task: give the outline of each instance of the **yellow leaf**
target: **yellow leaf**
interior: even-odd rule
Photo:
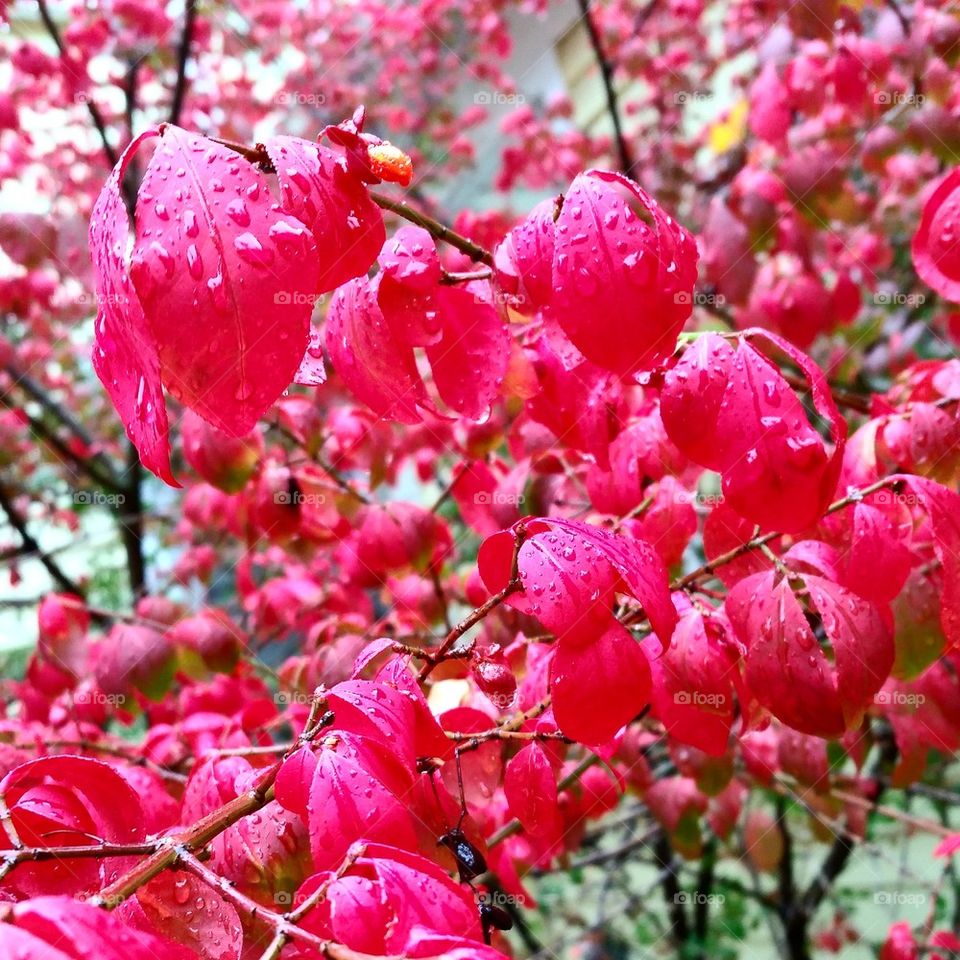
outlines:
[[[725,119],[719,121],[711,126],[708,139],[709,145],[713,152],[717,154],[722,154],[742,143],[746,134],[748,110],[748,101],[742,97],[731,109]]]

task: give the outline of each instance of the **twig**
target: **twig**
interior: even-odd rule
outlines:
[[[187,0],[184,19],[184,24],[177,52],[177,72],[169,117],[169,123],[178,124],[181,116],[187,89],[186,71],[189,58],[196,15],[196,0]]]
[[[27,527],[25,518],[17,509],[13,501],[13,497],[1,481],[0,484],[0,507],[5,513],[11,525],[20,537],[23,544],[27,549],[33,551],[50,575],[62,589],[82,597],[85,591],[79,585],[66,575],[57,562],[42,549],[30,533]]]
[[[579,11],[587,29],[591,45],[599,67],[605,92],[607,107],[613,126],[621,170],[625,175],[630,176],[633,170],[634,162],[624,133],[620,116],[617,94],[615,89],[613,68],[604,51],[602,39],[590,13],[589,0],[578,0]]]
[[[499,591],[460,621],[447,635],[437,650],[433,651],[420,670],[418,678],[421,682],[428,677],[437,664],[445,658],[448,652],[463,635],[483,619],[494,609],[504,602],[509,596],[522,590],[523,586],[518,569],[520,549],[526,537],[526,528],[519,524],[514,530],[514,549],[510,577],[507,584]]]

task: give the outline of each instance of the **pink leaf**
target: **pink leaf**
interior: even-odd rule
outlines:
[[[266,142],[265,147],[276,169],[281,191],[282,208],[311,229],[319,257],[320,272],[315,292],[323,293],[367,272],[384,243],[385,233],[382,215],[363,182],[349,171],[339,155],[325,147],[296,137],[276,136]]]
[[[134,928],[148,934],[163,936],[181,945],[203,960],[239,960],[242,952],[243,932],[236,908],[224,899],[220,893],[199,879],[187,873],[166,871],[155,878],[138,891],[135,897],[122,904],[118,913]]]
[[[433,297],[442,320],[443,335],[438,344],[428,344],[426,350],[438,392],[445,404],[464,416],[476,420],[485,416],[498,396],[507,369],[511,346],[510,334],[494,307],[488,301],[489,283],[474,283],[467,287],[438,287]]]
[[[553,266],[556,229],[554,218],[557,204],[552,200],[544,200],[536,206],[526,218],[513,228],[495,251],[495,262],[498,282],[501,288],[515,297],[516,306],[522,313],[532,314],[548,305],[553,291]]]
[[[158,348],[162,379],[169,392],[227,434],[244,436],[291,382],[306,349],[317,267],[317,252],[308,229],[295,218],[279,213],[264,178],[252,165],[215,142],[168,124],[140,186],[137,204],[137,242],[130,271]]]
[[[622,726],[634,719],[649,700],[651,685],[650,669],[646,655],[632,635],[612,618],[599,638],[585,645],[560,639],[552,662],[550,685],[554,715],[558,726],[565,735],[581,743],[602,744],[610,740]]]
[[[569,634],[596,626],[605,630],[615,592],[629,593],[639,601],[663,645],[668,645],[676,620],[676,612],[670,597],[666,570],[656,552],[644,541],[621,537],[589,524],[557,518],[524,520],[528,535],[519,550],[519,568],[524,590],[507,598],[508,603],[523,612],[537,616],[548,629]],[[513,535],[505,531],[488,538],[481,547],[477,563],[482,577],[490,592],[500,591],[509,580]]]
[[[846,423],[837,410],[822,372],[804,353],[766,331],[751,330],[742,335],[735,354],[714,335],[706,335],[704,343],[693,346],[667,376],[661,403],[665,425],[672,441],[703,465],[722,472],[724,496],[738,513],[763,527],[795,532],[810,526],[823,514],[836,489],[846,437]],[[747,337],[766,338],[805,371],[818,413],[829,421],[834,448],[831,453],[807,418],[805,409],[775,365],[752,346]]]
[[[159,956],[167,960],[196,960],[196,954],[164,938],[137,931],[121,922],[118,917],[99,908],[66,897],[40,896],[16,905],[12,912],[13,925],[0,924],[0,943],[5,955],[23,960],[61,960],[64,956],[74,960],[89,960],[92,956],[102,960],[156,960]]]
[[[803,609],[788,579],[770,572],[753,575],[739,582],[730,592],[725,607],[738,637],[747,646],[746,681],[757,700],[784,723],[802,732],[825,737],[837,737],[858,721],[888,677],[893,664],[894,652],[890,625],[878,607],[822,577],[808,575],[803,578],[810,595],[810,611]]]
[[[678,334],[692,311],[692,294],[697,272],[697,248],[692,236],[663,211],[655,201],[633,181],[617,174],[594,170],[576,177],[567,194],[557,220],[553,268],[554,290],[549,309],[573,344],[594,364],[622,375],[651,369],[674,350]]]
[[[70,755],[37,758],[15,767],[0,782],[0,796],[9,810],[12,824],[27,846],[82,846],[95,843],[94,837],[113,843],[136,842],[144,838],[143,814],[139,798],[130,785],[107,764],[95,759]],[[53,891],[74,893],[88,885],[98,886],[102,865],[95,860],[62,858],[51,862],[26,863],[20,866],[10,882],[27,895]],[[109,861],[111,869],[120,869],[131,862],[115,858]],[[9,840],[5,831],[0,834],[0,848],[8,846]]]
[[[327,377],[323,357],[323,341],[322,334],[315,328],[311,326],[308,337],[308,344],[297,371],[294,377],[294,382],[300,385],[311,386],[321,385],[326,382]]]
[[[304,764],[299,752],[285,762],[278,781],[277,799],[283,806],[294,810],[305,809],[314,864],[317,869],[333,869],[339,865],[353,842],[358,840],[387,841],[411,849],[416,849],[416,835],[406,804],[386,785],[361,764],[361,756],[334,747],[321,749],[316,755],[315,764]],[[292,763],[297,765],[296,780],[291,780],[284,769]],[[303,795],[306,790],[305,806]]]
[[[960,245],[956,242],[960,231],[960,168],[955,168],[946,175],[929,197],[924,205],[920,223],[913,238],[911,247],[914,265],[920,277],[934,290],[948,300],[960,303]]]
[[[143,133],[127,147],[98,197],[91,216],[89,238],[98,302],[92,358],[95,371],[106,389],[144,465],[171,486],[179,486],[171,473],[166,404],[163,396],[157,347],[128,274],[129,219],[120,188],[120,183],[135,152],[144,141],[158,134],[152,129]]]
[[[780,78],[775,64],[770,60],[760,72],[753,84],[750,93],[749,126],[755,136],[770,143],[779,143],[785,136],[791,124],[791,111],[787,87]]]
[[[380,417],[411,424],[420,422],[422,417],[417,407],[429,408],[430,404],[411,347],[397,338],[385,318],[377,301],[377,283],[360,277],[340,287],[334,293],[327,316],[325,337],[327,349],[336,371],[351,392]]]
[[[737,650],[724,621],[717,617],[706,617],[692,606],[680,618],[669,648],[662,656],[651,661],[654,712],[674,738],[714,756],[721,756],[726,752],[735,709],[734,691],[740,682]]]
[[[512,817],[518,818],[527,832],[538,837],[559,837],[563,825],[558,805],[556,775],[546,754],[540,744],[533,742],[522,748],[507,764],[503,786]]]
[[[722,469],[727,459],[722,437],[716,436],[716,427],[736,358],[736,351],[725,338],[713,333],[704,333],[684,348],[682,356],[666,374],[661,401],[661,413],[665,427],[671,439],[684,454],[700,465],[716,470]]]
[[[882,511],[865,503],[858,503],[854,506],[850,547],[843,559],[843,583],[861,596],[879,603],[887,603],[894,599],[903,587],[912,566],[912,556],[900,537],[895,526]],[[879,565],[875,560],[880,557],[884,560]]]

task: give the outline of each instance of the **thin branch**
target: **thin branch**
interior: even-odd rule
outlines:
[[[767,533],[758,535],[708,562],[674,581],[671,585],[672,590],[686,589],[701,580],[710,577],[718,568],[731,562],[752,551],[760,548],[782,536],[781,531],[772,531]],[[886,487],[894,485],[900,481],[894,477],[886,477],[864,487],[853,490],[830,505],[824,512],[824,516],[830,515]]]
[[[110,143],[106,125],[103,117],[97,105],[91,97],[86,97],[85,101],[89,114],[100,137],[103,149],[111,167],[115,166],[118,158],[116,151]],[[54,43],[62,60],[66,61],[66,51],[59,31],[48,10],[46,0],[38,0],[38,7],[40,15],[48,34]]]
[[[177,52],[177,72],[169,117],[169,123],[178,125],[185,100],[187,89],[186,71],[192,42],[197,10],[196,0],[187,0],[184,21],[184,25]]]
[[[27,528],[26,519],[17,509],[12,495],[0,481],[0,505],[7,517],[11,525],[20,537],[24,547],[33,552],[43,565],[50,575],[62,589],[82,597],[85,591],[64,572],[57,562],[42,549]]]
[[[602,39],[590,13],[589,0],[577,0],[580,12],[588,32],[591,45],[599,67],[604,88],[608,112],[612,121],[620,168],[625,175],[630,176],[634,167],[634,163],[621,122],[618,100],[614,82],[614,70],[604,51]]]
[[[526,528],[521,525],[514,530],[514,549],[510,577],[506,585],[483,604],[461,620],[447,635],[437,650],[433,651],[422,667],[417,677],[421,682],[428,677],[437,664],[445,658],[448,652],[465,633],[482,620],[494,609],[504,602],[509,596],[522,590],[523,586],[518,568],[519,558],[519,551],[526,537]]]

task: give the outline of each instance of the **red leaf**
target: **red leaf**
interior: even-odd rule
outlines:
[[[772,572],[753,575],[737,583],[726,600],[726,610],[737,635],[747,647],[746,680],[754,697],[775,716],[794,729],[817,736],[837,737],[858,721],[888,677],[893,664],[894,650],[889,623],[879,608],[842,587],[812,574],[803,578],[810,595],[811,608],[808,618],[788,580]],[[824,648],[814,631],[821,628],[830,648]]]
[[[553,266],[556,232],[554,217],[557,206],[554,200],[544,200],[535,207],[525,219],[512,229],[495,251],[495,262],[499,286],[514,297],[517,309],[524,314],[532,314],[548,305],[553,291]]]
[[[558,805],[557,784],[556,775],[546,754],[540,744],[533,742],[522,748],[507,764],[503,786],[511,815],[522,823],[524,830],[537,837],[558,838],[562,830],[562,820]]]
[[[661,413],[665,427],[671,439],[684,454],[700,465],[720,471],[728,459],[722,437],[716,436],[716,427],[736,358],[736,352],[727,339],[712,333],[705,333],[686,346],[680,359],[666,374],[661,401]]]
[[[227,434],[244,436],[291,382],[306,349],[316,274],[316,249],[306,226],[290,216],[279,213],[262,174],[227,148],[169,124],[144,176],[137,200],[137,240],[130,271],[158,348],[163,383],[174,396]],[[194,315],[202,322],[185,322]]]
[[[795,532],[807,528],[822,516],[835,491],[846,438],[846,422],[838,412],[822,372],[807,356],[786,342],[764,331],[750,330],[743,335],[734,354],[713,335],[708,334],[667,374],[661,403],[665,425],[672,441],[703,465],[722,472],[724,496],[738,513],[761,526]],[[775,365],[753,347],[746,337],[765,337],[801,367],[809,382],[817,412],[829,422],[835,447],[831,454],[808,420],[804,408]]]
[[[324,293],[366,273],[376,258],[385,239],[385,229],[381,212],[362,181],[348,170],[338,154],[316,143],[295,137],[275,136],[266,141],[265,148],[276,169],[281,191],[281,208],[309,227],[312,232],[319,257],[320,272],[315,292]]]
[[[108,179],[94,206],[90,222],[89,241],[98,301],[98,308],[92,357],[94,369],[107,391],[144,465],[171,486],[179,486],[171,473],[166,404],[162,393],[159,359],[156,344],[128,274],[127,259],[129,219],[119,185],[136,150],[146,140],[158,134],[152,129],[144,132],[127,147]]]
[[[629,593],[640,602],[662,644],[668,645],[677,619],[669,591],[666,569],[656,552],[644,541],[621,537],[589,524],[556,518],[522,520],[529,534],[520,547],[518,568],[525,589],[508,597],[506,602],[522,612],[534,615],[550,630],[556,633],[590,633],[592,629],[606,630],[615,592]],[[478,557],[479,571],[488,589],[495,594],[509,582],[513,534],[505,531],[488,538],[482,545]]]
[[[167,960],[196,960],[195,954],[166,939],[135,930],[121,922],[118,917],[99,908],[66,897],[41,896],[16,905],[13,909],[13,924],[0,923],[0,944],[5,956],[15,957],[19,960],[61,960],[64,956],[76,960],[89,960],[92,956],[102,960],[156,960],[159,956]]]
[[[960,168],[955,168],[946,175],[924,204],[921,220],[913,239],[911,247],[914,265],[920,277],[934,290],[948,300],[960,303],[960,245],[956,242],[960,231]]]
[[[608,467],[608,446],[615,434],[607,400],[611,390],[611,376],[591,363],[583,361],[569,369],[548,342],[546,337],[540,337],[534,345],[533,363],[539,387],[539,393],[528,401],[526,411],[531,419],[543,425],[555,435],[561,444],[593,454],[601,467]]]
[[[922,478],[905,476],[901,478],[916,491],[920,502],[928,512],[933,536],[933,546],[944,572],[941,599],[941,624],[950,648],[960,646],[960,495],[933,481]]]
[[[415,831],[406,804],[387,786],[362,765],[358,755],[351,756],[337,747],[327,747],[317,752],[314,764],[299,751],[285,762],[277,782],[277,799],[283,806],[295,811],[305,809],[312,856],[316,869],[333,869],[339,866],[352,843],[357,840],[388,841],[412,850],[417,844]],[[297,769],[292,777],[288,765]]]
[[[305,926],[321,937],[335,937],[351,950],[372,950],[375,955],[410,955],[404,948],[415,930],[441,934],[449,933],[479,941],[481,934],[476,907],[468,890],[455,882],[434,862],[395,846],[374,842],[366,844],[365,852],[342,878],[332,880],[324,902],[306,915]],[[300,892],[304,897],[328,877],[318,876],[307,880]]]
[[[131,786],[108,764],[91,758],[64,755],[44,757],[21,764],[8,773],[0,783],[0,795],[10,812],[12,822],[24,844],[31,846],[74,846],[93,845],[99,840],[110,843],[136,843],[144,838],[143,815],[139,798]],[[108,862],[111,870],[121,871],[126,860],[114,858],[101,864],[91,859],[64,859],[51,862],[23,863],[9,881],[29,896],[52,891],[74,893],[88,886],[97,887]],[[9,847],[6,831],[0,833],[0,847]]]
[[[479,420],[485,416],[498,396],[507,370],[511,347],[511,337],[499,314],[489,302],[489,284],[477,282],[466,287],[440,287],[433,295],[441,318],[443,333],[439,343],[427,345],[426,350],[438,392],[445,404],[469,419]]]
[[[236,908],[217,891],[189,873],[165,871],[156,877],[138,891],[135,898],[125,901],[117,912],[134,928],[148,934],[161,935],[179,944],[203,960],[240,960],[243,943],[243,932]]]
[[[549,309],[569,338],[587,359],[603,368],[623,375],[650,369],[674,350],[676,339],[692,309],[692,294],[697,272],[697,251],[694,239],[633,181],[614,173],[592,170],[574,179],[556,222],[556,241],[553,265],[554,290]]]
[[[360,277],[340,287],[334,293],[326,319],[325,343],[335,369],[350,391],[380,417],[412,424],[422,420],[418,407],[429,408],[430,404],[411,347],[397,338],[384,316],[377,301],[377,283]]]
[[[565,735],[581,743],[602,744],[610,740],[622,726],[634,719],[650,698],[651,678],[647,657],[634,637],[616,621],[610,620],[605,631],[594,641],[585,645],[560,639],[551,666],[550,686],[554,715],[558,726]]]
[[[651,662],[654,711],[672,736],[711,755],[720,756],[726,752],[735,709],[734,690],[739,684],[738,654],[728,628],[719,617],[706,617],[692,606],[681,617],[674,632],[669,649],[660,657]]]
[[[903,542],[896,528],[883,512],[865,503],[856,503],[853,509],[853,522],[849,549],[843,557],[843,578],[845,585],[861,596],[878,603],[891,602],[902,589],[912,566],[912,555]],[[877,564],[877,558],[882,558],[882,563]]]

